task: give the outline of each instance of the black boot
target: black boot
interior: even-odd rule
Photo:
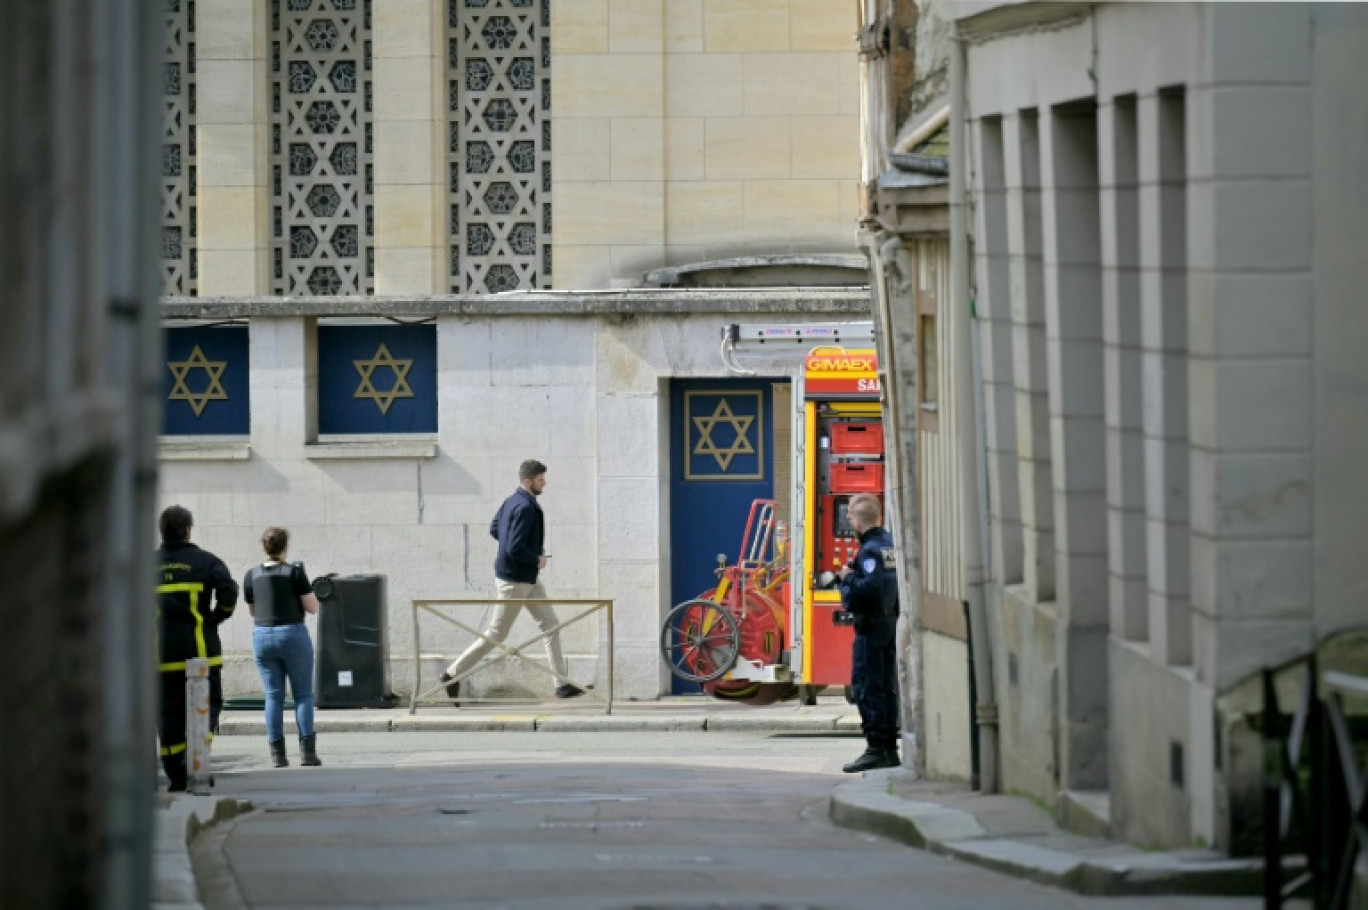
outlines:
[[[188,775],[184,753],[180,752],[174,755],[162,757],[162,765],[170,783],[168,792],[185,792],[187,788]]]
[[[288,766],[289,764],[286,752],[285,740],[282,738],[268,743],[270,750],[273,767],[279,768]]]
[[[858,773],[869,770],[896,767],[900,764],[896,751],[885,749],[878,749],[871,746],[855,761],[845,765],[842,770],[846,773]]]
[[[312,767],[321,766],[322,762],[317,755],[315,750],[316,740],[316,734],[311,734],[306,736],[300,736],[301,761],[300,762],[301,766],[307,766]]]
[[[459,703],[460,681],[453,681],[451,676],[447,672],[443,671],[440,675],[440,680],[443,684],[453,704],[459,707]]]

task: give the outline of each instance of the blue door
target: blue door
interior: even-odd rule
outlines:
[[[736,561],[751,503],[756,499],[773,497],[773,397],[771,380],[706,379],[672,381],[670,413],[671,490],[671,605],[692,599],[716,586],[717,554],[725,554],[729,565]],[[698,692],[701,687],[672,677],[673,693]],[[788,459],[788,451],[777,455]]]

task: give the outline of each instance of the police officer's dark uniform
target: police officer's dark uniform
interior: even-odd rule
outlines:
[[[186,541],[164,542],[157,554],[157,590],[159,605],[161,706],[159,730],[162,764],[174,790],[184,789],[187,783],[186,758],[186,660],[194,658],[210,660],[210,729],[216,731],[223,701],[221,679],[222,649],[217,626],[232,616],[240,590],[222,560]]]
[[[866,753],[842,769],[848,773],[898,765],[898,718],[895,635],[899,606],[894,544],[890,533],[880,525],[864,531],[859,537],[860,549],[851,564],[851,571],[840,584],[843,607],[853,615],[855,633],[852,664],[852,687],[867,744]]]

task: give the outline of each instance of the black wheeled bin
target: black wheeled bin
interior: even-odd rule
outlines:
[[[317,657],[315,672],[316,707],[324,708],[390,707],[396,701],[390,690],[387,656],[386,577],[382,575],[325,575],[314,580],[313,589],[319,602]]]

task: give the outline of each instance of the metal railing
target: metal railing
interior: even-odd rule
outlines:
[[[558,634],[562,629],[602,612],[606,613],[606,696],[583,686],[585,697],[604,703],[604,714],[611,714],[613,705],[614,643],[613,599],[526,599],[462,598],[458,599],[416,599],[412,601],[412,625],[414,680],[410,698],[410,715],[415,714],[418,704],[450,704],[444,687],[452,682],[460,682],[494,663],[514,659],[555,679],[556,675],[553,669],[523,653],[528,647]],[[499,653],[486,656],[472,668],[450,680],[440,682],[425,691],[422,687],[422,661],[419,613],[428,613],[490,643]],[[498,640],[444,612],[443,608],[462,607],[535,606],[539,605],[582,608],[571,617],[529,639],[514,645]],[[487,696],[468,700],[486,702],[527,702],[527,697],[499,697]]]
[[[1302,661],[1301,688],[1295,713],[1286,719],[1279,709],[1275,683],[1276,669],[1263,670],[1264,820],[1264,908],[1276,910],[1295,897],[1309,898],[1315,910],[1341,910],[1348,907],[1358,858],[1368,845],[1368,804],[1365,800],[1365,771],[1356,755],[1354,737],[1343,707],[1343,696],[1368,697],[1368,678],[1330,671],[1318,675],[1315,654]],[[1304,867],[1287,869],[1287,861],[1297,854],[1306,858]]]

